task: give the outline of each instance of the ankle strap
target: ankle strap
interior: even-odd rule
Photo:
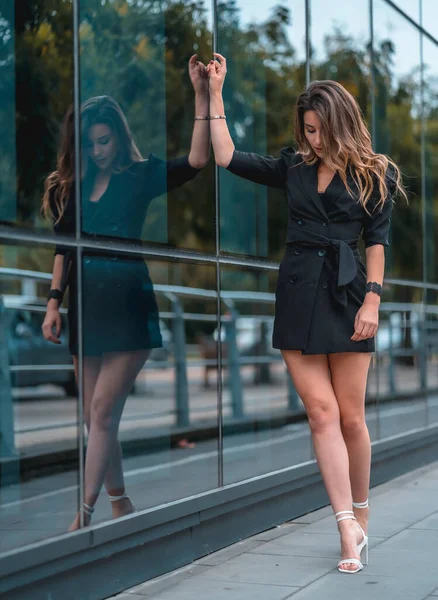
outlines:
[[[94,512],[95,511],[94,507],[91,506],[85,503],[83,503],[83,512],[87,514],[88,515],[92,515]]]
[[[352,510],[347,510],[343,511],[340,511],[336,513],[335,514],[335,518],[338,523],[344,520],[353,519],[351,520],[356,520],[356,519]]]
[[[129,499],[129,496],[125,493],[119,496],[116,496],[108,495],[110,501],[113,502],[114,502],[125,499]]]
[[[367,500],[361,503],[357,503],[353,502],[353,507],[361,509],[364,509],[369,507],[369,499],[367,499]]]

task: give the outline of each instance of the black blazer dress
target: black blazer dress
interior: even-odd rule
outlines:
[[[147,265],[142,257],[112,253],[96,250],[84,250],[82,267],[83,307],[83,351],[85,356],[100,356],[108,352],[127,352],[162,347],[158,307]],[[140,244],[140,238],[147,211],[153,199],[168,191],[176,188],[195,177],[199,170],[191,166],[186,155],[166,162],[151,154],[147,160],[136,163],[121,173],[112,175],[106,190],[98,202],[90,202],[90,196],[93,189],[95,170],[86,176],[82,185],[82,237],[92,239],[98,237],[107,241],[123,240]],[[78,313],[76,253],[58,244],[54,254],[61,254],[73,257],[66,282],[70,290],[68,316],[70,353],[78,355]],[[63,216],[54,228],[56,234],[75,234],[75,210],[74,191],[73,189]],[[52,199],[52,209],[56,216],[56,206]]]
[[[362,233],[366,248],[376,244],[387,246],[395,185],[391,177],[387,177],[388,193],[383,209],[373,210],[378,200],[377,187],[368,205],[370,217],[359,202],[359,192],[350,175],[348,181],[353,197],[348,192],[339,174],[335,174],[323,197],[318,194],[317,179],[318,164],[307,166],[291,146],[281,150],[279,159],[235,150],[227,169],[236,175],[264,185],[286,190],[288,205],[288,221],[285,253],[279,267],[276,295],[273,347],[282,350],[298,350],[305,354],[326,354],[344,352],[372,352],[375,348],[374,338],[357,342],[351,340],[354,330],[354,320],[365,298],[366,270],[358,250],[358,240]]]

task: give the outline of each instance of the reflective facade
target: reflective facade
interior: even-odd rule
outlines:
[[[314,460],[313,450],[301,402],[287,374],[279,352],[271,348],[276,276],[286,234],[286,204],[281,192],[251,183],[215,167],[211,152],[205,167],[193,173],[187,165],[197,107],[188,64],[193,53],[206,63],[215,49],[227,56],[229,65],[224,95],[228,124],[237,149],[275,155],[293,141],[293,105],[308,80],[336,79],[356,96],[371,130],[376,150],[390,155],[401,168],[409,194],[409,206],[399,199],[394,212],[376,352],[369,377],[367,418],[373,442],[438,423],[438,167],[438,5],[432,0],[405,1],[361,0],[336,4],[310,0],[199,3],[108,0],[38,0],[15,3],[0,0],[0,320],[0,556],[66,532],[83,500],[86,449],[91,445],[89,430],[92,410],[101,410],[102,427],[114,437],[106,464],[91,465],[105,470],[104,487],[97,502],[92,526],[119,516],[107,494],[125,488],[138,512]],[[107,155],[110,139],[84,113],[71,115],[71,172],[80,185],[71,190],[70,212],[56,228],[41,212],[45,181],[63,154],[61,128],[71,105],[106,95],[121,107],[125,152],[136,152],[135,169],[124,170],[112,175],[105,192],[90,186],[89,170]],[[61,310],[60,334],[56,344],[43,339],[41,331],[56,256],[70,257],[69,290]],[[74,339],[80,385],[78,390],[70,350]],[[103,409],[111,401],[120,420],[113,423]]]

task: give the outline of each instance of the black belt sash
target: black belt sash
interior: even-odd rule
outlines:
[[[288,240],[287,244],[304,246],[318,248],[324,248],[333,250],[336,258],[337,277],[336,281],[337,285],[332,287],[332,293],[335,299],[343,306],[347,307],[347,291],[345,286],[352,282],[357,277],[357,264],[354,250],[357,250],[357,240],[348,240],[332,239],[314,232],[308,234],[301,232],[292,240]]]

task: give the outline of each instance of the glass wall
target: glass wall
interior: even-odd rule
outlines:
[[[315,0],[217,2],[214,14],[210,3],[43,0],[24,1],[14,13],[14,2],[0,0],[0,130],[4,149],[0,157],[0,554],[87,525],[91,515],[77,516],[83,500],[91,506],[102,484],[91,523],[107,522],[132,512],[155,507],[313,460],[314,456],[303,404],[272,341],[277,274],[286,236],[287,207],[283,191],[251,183],[213,165],[208,121],[192,117],[208,115],[208,83],[202,72],[216,49],[228,58],[228,73],[223,95],[229,128],[238,150],[276,156],[293,142],[293,105],[309,79],[337,79],[356,97],[372,133],[376,150],[390,155],[400,165],[409,193],[409,206],[400,198],[394,208],[379,332],[368,381],[367,420],[373,442],[438,421],[438,283],[437,85],[438,33],[434,29],[435,2],[364,0],[339,7]],[[60,312],[56,300],[45,303],[50,286],[67,288]]]

